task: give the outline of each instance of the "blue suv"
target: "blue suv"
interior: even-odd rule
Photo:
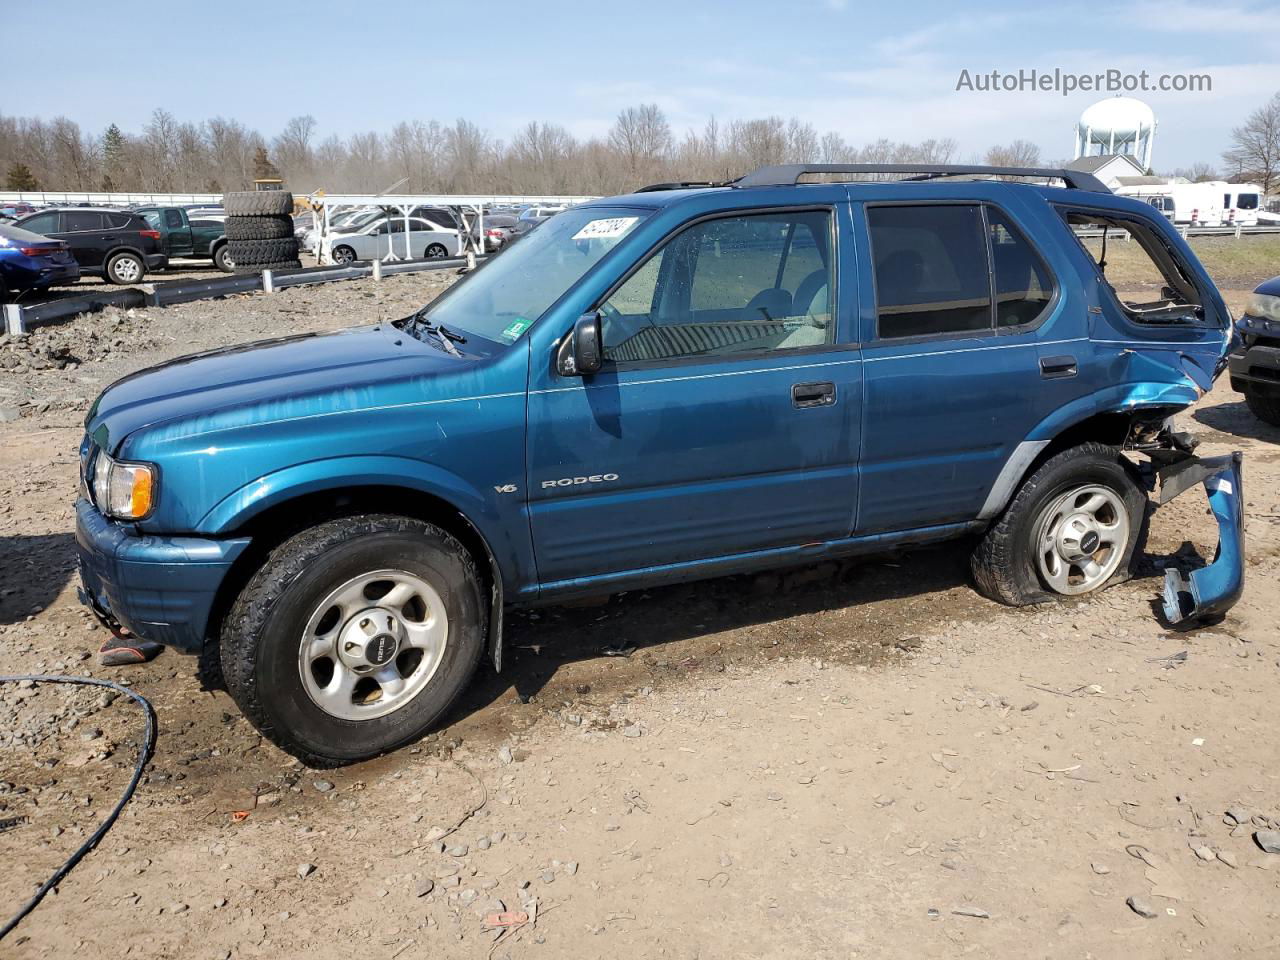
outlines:
[[[104,391],[87,415],[77,527],[83,598],[110,627],[194,653],[217,644],[230,694],[263,735],[313,766],[349,763],[414,741],[439,719],[485,657],[500,669],[504,608],[972,536],[976,587],[994,600],[1018,605],[1086,594],[1131,576],[1151,489],[1162,501],[1202,481],[1220,524],[1218,560],[1191,573],[1168,569],[1164,605],[1167,620],[1188,624],[1221,617],[1240,594],[1243,573],[1239,456],[1200,460],[1167,420],[1199,399],[1224,367],[1234,328],[1224,303],[1195,257],[1161,213],[1072,170],[807,165],[765,168],[728,184],[663,184],[563,211],[408,318],[372,327],[265,341],[175,360],[123,379]],[[1107,247],[1124,238],[1149,259],[1155,284],[1107,279]]]

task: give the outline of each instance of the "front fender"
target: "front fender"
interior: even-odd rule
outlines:
[[[494,491],[480,491],[457,475],[434,464],[403,457],[372,455],[328,458],[290,466],[248,482],[214,505],[197,523],[197,532],[214,536],[227,536],[270,508],[308,494],[365,487],[401,487],[445,501],[461,514],[487,543],[509,597],[525,592],[535,584],[527,525],[514,498],[499,505]]]

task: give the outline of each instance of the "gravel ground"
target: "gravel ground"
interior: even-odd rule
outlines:
[[[979,598],[968,584],[963,545],[641,592],[515,615],[509,622],[510,663],[501,676],[485,670],[444,727],[409,750],[339,771],[309,771],[261,740],[191,659],[168,653],[146,666],[103,671],[89,655],[106,636],[75,603],[71,532],[76,450],[85,403],[116,376],[178,354],[258,337],[400,317],[431,297],[449,277],[417,275],[82,318],[0,346],[0,407],[19,416],[0,425],[0,449],[13,481],[0,507],[0,649],[6,672],[86,673],[125,681],[155,702],[161,738],[143,786],[107,839],[3,945],[2,956],[311,957],[816,957],[1027,956],[1060,957],[1277,956],[1280,855],[1264,852],[1280,819],[1274,746],[1280,661],[1280,432],[1257,423],[1224,382],[1181,420],[1209,454],[1245,450],[1249,564],[1247,594],[1222,625],[1182,635],[1162,630],[1152,611],[1167,557],[1211,557],[1215,528],[1197,491],[1154,513],[1142,576],[1091,599],[1012,611]],[[142,723],[130,702],[92,691],[0,684],[0,861],[0,914],[17,905],[93,828],[127,781]],[[484,923],[503,909],[529,915],[511,927]]]

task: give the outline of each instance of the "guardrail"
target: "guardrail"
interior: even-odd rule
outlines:
[[[271,293],[289,287],[372,277],[376,281],[387,275],[454,269],[486,258],[456,258],[386,262],[375,261],[330,267],[303,268],[285,271],[269,271],[198,280],[165,282],[117,291],[109,291],[26,306],[19,304],[4,304],[4,330],[11,335],[25,333],[30,327],[65,319],[81,314],[97,312],[110,306],[124,308],[157,307],[256,291]]]

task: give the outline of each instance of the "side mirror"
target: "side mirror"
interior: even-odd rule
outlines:
[[[594,312],[582,316],[577,320],[571,333],[562,343],[557,353],[557,372],[563,376],[586,376],[598,372],[602,366],[603,356],[601,319],[598,313]]]

